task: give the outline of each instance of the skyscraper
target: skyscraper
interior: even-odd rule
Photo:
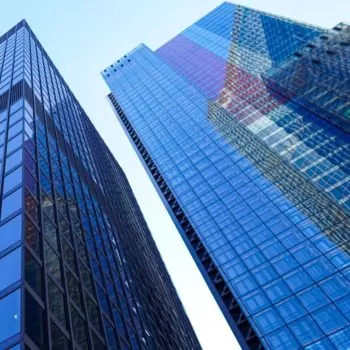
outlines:
[[[341,22],[331,30],[305,24],[229,3],[224,3],[154,52],[143,44],[101,72],[111,91],[109,97],[111,104],[155,185],[177,227],[243,349],[348,349],[350,345],[350,219],[350,145],[349,141],[350,91],[350,27]]]
[[[20,22],[0,38],[0,126],[1,202],[0,227],[0,349],[56,349],[201,349],[181,304],[124,174],[65,82],[25,21]]]

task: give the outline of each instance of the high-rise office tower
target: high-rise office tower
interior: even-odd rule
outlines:
[[[101,73],[112,91],[108,98],[138,153],[238,340],[244,349],[348,349],[350,345],[350,224],[349,220],[350,198],[350,97],[350,27],[342,23],[329,30],[301,23],[229,3],[224,3],[154,52],[142,44]]]
[[[201,349],[177,295],[124,174],[63,79],[25,21],[21,22],[0,38],[0,131],[1,197],[0,232],[0,349],[49,349],[53,350],[76,349]]]

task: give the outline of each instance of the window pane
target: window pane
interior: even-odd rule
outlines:
[[[21,278],[21,248],[19,248],[0,259],[0,269],[1,273],[0,284],[0,291],[6,288],[17,281]]]
[[[51,323],[51,328],[52,346],[52,350],[64,350],[69,349],[69,345],[68,340],[56,325],[52,322]]]
[[[24,124],[24,127],[25,131],[30,139],[32,139],[34,134],[33,130],[26,121]]]
[[[48,285],[49,303],[51,312],[53,313],[62,324],[65,328],[66,326],[66,318],[64,301],[64,297],[62,293],[56,285],[52,280],[50,277],[48,280]]]
[[[0,122],[6,119],[7,117],[7,110],[3,111],[5,112],[0,113]]]
[[[67,270],[66,274],[67,278],[67,282],[68,290],[70,296],[75,303],[80,307],[82,307],[80,295],[80,290],[78,282],[72,274]]]
[[[6,120],[0,123],[0,133],[5,131],[5,130],[7,126],[7,120]]]
[[[25,331],[28,335],[39,347],[39,348],[44,349],[45,342],[44,329],[44,312],[35,300],[27,290],[25,296]]]
[[[111,325],[107,320],[108,319],[103,318],[107,340],[108,344],[111,349],[117,349],[118,347],[114,331]]]
[[[25,189],[25,209],[37,225],[39,221],[39,212],[40,210],[39,205],[32,195]]]
[[[8,154],[22,145],[23,141],[23,134],[19,134],[19,135],[9,141],[8,140],[7,149],[7,154]]]
[[[26,217],[25,228],[25,238],[26,242],[33,250],[39,257],[41,257],[40,240],[40,234],[38,230],[35,227],[31,220]]]
[[[87,293],[85,293],[87,307],[87,311],[90,322],[95,326],[97,330],[101,332],[100,322],[98,314],[98,310],[96,305],[90,297],[89,297]]]
[[[20,214],[13,219],[0,227],[0,252],[17,242],[21,239],[22,227],[22,218]]]
[[[71,310],[72,324],[74,333],[74,337],[77,342],[83,349],[87,349],[88,347],[87,341],[86,324],[85,322],[80,316],[73,306],[71,306]]]
[[[36,171],[35,167],[36,165],[35,161],[31,155],[31,154],[26,147],[24,151],[24,162],[30,171],[30,172],[36,176]],[[32,188],[30,185],[30,179],[25,179],[26,181],[26,183],[30,190],[32,190]],[[31,146],[32,144],[27,142],[25,145],[27,148],[27,146]],[[35,152],[35,148],[30,149],[34,152]],[[34,193],[34,189],[32,192]]]
[[[20,344],[18,344],[16,345],[9,350],[20,350],[21,349]]]
[[[10,170],[22,162],[22,149],[19,150],[11,155],[7,157],[6,164],[6,172]]]
[[[19,110],[12,115],[11,115],[10,119],[10,123],[11,125],[14,124],[14,123],[22,118],[23,118],[23,109],[21,109]]]
[[[124,337],[126,337],[125,332],[124,323],[120,314],[114,307],[113,310],[114,318],[115,320],[118,333],[122,335]]]
[[[92,332],[92,339],[94,347],[94,349],[103,350],[107,348],[102,344],[102,343],[99,338],[95,335],[96,334]]]
[[[3,134],[0,134],[0,144],[2,145],[4,143],[5,139],[5,133],[1,133]]]
[[[4,298],[0,300],[0,308],[1,312],[0,323],[0,342],[2,342],[8,338],[16,334],[20,331],[21,317],[20,304],[21,306],[20,293],[19,289]]]
[[[38,295],[42,296],[42,270],[39,264],[36,260],[28,250],[26,250],[25,259],[25,279],[28,284],[38,293]]]
[[[29,125],[33,127],[33,118],[27,110],[25,108],[25,114],[24,116],[26,121]]]
[[[45,215],[43,215],[43,228],[44,236],[47,242],[49,242],[50,245],[58,251],[57,240],[57,231],[56,227],[50,219]]]
[[[57,255],[51,247],[44,241],[44,251],[46,262],[46,266],[47,270],[50,274],[55,280],[57,282],[61,285],[61,267],[59,259]]]
[[[18,133],[23,129],[23,122],[21,121],[12,126],[9,130],[8,139],[14,136]]]
[[[11,105],[11,107],[10,107],[10,113],[14,113],[13,116],[18,114],[23,114],[23,111],[21,110],[20,111],[17,111],[19,108],[21,108],[23,105],[24,102],[23,99],[21,99],[15,103],[15,104]],[[13,112],[17,111],[16,113]]]
[[[18,185],[22,182],[22,167],[19,167],[19,168],[9,174],[5,177],[4,184],[4,189],[3,193],[5,193],[9,191]]]
[[[22,188],[21,188],[16,191],[10,195],[3,199],[2,207],[1,220],[5,220],[4,219],[18,210],[22,208]]]

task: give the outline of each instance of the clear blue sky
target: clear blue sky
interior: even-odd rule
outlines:
[[[114,116],[105,98],[108,91],[99,73],[104,68],[142,42],[155,49],[222,2],[217,0],[49,0],[2,0],[1,7],[0,35],[24,17],[27,20],[57,67],[126,172],[145,216],[188,314],[204,349],[239,349],[237,344],[172,223]],[[240,4],[326,27],[332,27],[340,21],[350,21],[350,0],[245,0],[240,0]]]

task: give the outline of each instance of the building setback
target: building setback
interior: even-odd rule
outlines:
[[[306,24],[229,3],[224,3],[155,51],[142,44],[104,70],[102,74],[111,91],[109,95],[110,102],[164,202],[179,231],[243,349],[348,349],[350,345],[350,222],[349,218],[350,202],[350,27],[342,22],[330,30]]]
[[[0,235],[0,349],[50,349],[54,350],[77,349],[200,349],[199,343],[189,322],[126,178],[123,172],[41,45],[25,21],[21,21],[7,33],[0,37],[0,130],[1,198]]]

